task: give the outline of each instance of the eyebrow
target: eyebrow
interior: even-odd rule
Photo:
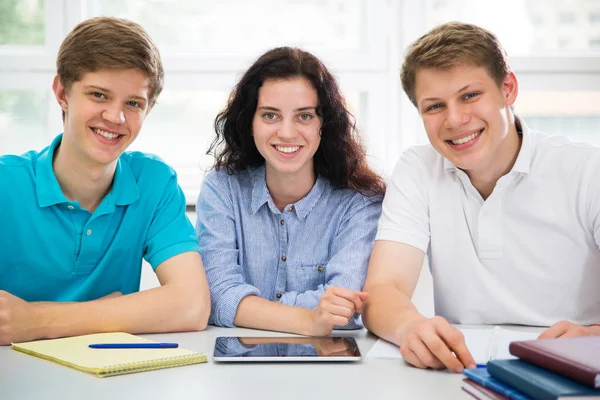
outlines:
[[[281,110],[277,108],[268,106],[261,106],[256,109],[270,111],[280,112]],[[308,107],[304,107],[298,108],[294,110],[295,112],[299,111],[316,110],[317,107],[313,106],[306,106]]]
[[[109,89],[94,85],[88,85],[83,88],[87,90],[91,89],[94,89],[105,92],[105,93],[112,94],[112,90],[111,92]],[[127,96],[130,98],[144,101],[148,101],[148,99],[144,97],[136,95]]]

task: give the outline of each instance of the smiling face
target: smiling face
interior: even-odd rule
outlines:
[[[79,81],[74,82],[67,91],[58,77],[55,78],[53,89],[61,108],[65,111],[63,139],[61,143],[61,154],[67,154],[71,157],[76,157],[86,166],[114,165],[117,159],[136,138],[149,111],[148,104],[150,89],[148,77],[139,70],[104,69],[94,72],[85,73]]]
[[[514,124],[514,117],[510,106],[514,104],[518,91],[517,81],[513,73],[509,73],[499,87],[484,68],[471,66],[460,66],[448,70],[426,69],[421,70],[416,74],[415,94],[418,109],[422,117],[429,140],[436,150],[455,165],[470,174],[479,174],[511,162],[515,158],[519,148],[519,140]]]
[[[306,78],[292,78],[283,80],[268,79],[260,88],[258,94],[258,101],[252,124],[254,141],[257,148],[266,161],[266,170],[267,178],[293,176],[297,178],[314,180],[313,157],[320,144],[320,137],[321,121],[316,112],[318,104],[318,97],[316,91]]]

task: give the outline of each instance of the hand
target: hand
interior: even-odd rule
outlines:
[[[419,368],[425,368],[442,369],[447,368],[459,373],[465,368],[476,368],[476,362],[466,346],[463,334],[457,329],[453,327],[442,317],[436,316],[432,318],[421,317],[409,324],[400,336],[400,351],[405,361]]]
[[[600,326],[596,326],[588,327],[580,325],[575,324],[565,320],[556,323],[546,330],[538,337],[539,339],[556,338],[563,338],[585,336],[600,335]]]
[[[326,336],[330,334],[335,326],[343,326],[347,325],[356,312],[361,313],[363,308],[363,303],[367,298],[367,293],[339,287],[329,286],[322,296],[317,308],[311,311],[311,325],[310,334],[313,336]]]
[[[35,331],[38,327],[35,318],[35,306],[5,291],[0,290],[0,345],[8,345],[14,342],[23,342],[38,339]]]

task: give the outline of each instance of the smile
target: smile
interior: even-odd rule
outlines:
[[[467,143],[473,140],[479,136],[483,132],[483,128],[481,130],[472,134],[459,139],[451,140],[446,141],[449,142],[454,145],[459,145]]]
[[[287,154],[291,154],[297,152],[302,147],[300,146],[286,146],[274,145],[273,147],[278,151]]]
[[[101,130],[97,128],[92,128],[93,131],[97,134],[108,140],[115,140],[121,136],[121,135],[108,132]]]

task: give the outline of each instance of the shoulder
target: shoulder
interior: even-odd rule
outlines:
[[[406,179],[410,179],[423,184],[430,180],[440,176],[444,176],[443,172],[445,169],[445,162],[443,156],[436,151],[430,144],[415,146],[409,148],[404,151],[398,160],[394,168],[390,179],[392,183],[397,183]]]
[[[337,207],[341,205],[345,206],[346,210],[346,214],[353,214],[361,212],[361,210],[365,210],[364,212],[368,212],[367,210],[375,210],[372,212],[380,212],[383,196],[377,195],[369,196],[352,189],[344,188],[338,188],[334,187],[328,183],[330,187],[329,196],[331,203]]]
[[[24,176],[33,176],[35,163],[39,155],[39,153],[35,151],[31,151],[22,155],[4,155],[0,156],[0,181],[5,182],[18,178],[22,178]]]
[[[600,166],[600,147],[595,146],[587,143],[575,141],[566,136],[561,135],[551,136],[539,133],[533,133],[532,136],[535,143],[535,147],[532,159],[533,166],[539,169],[560,169],[564,171],[578,171],[582,172],[591,168],[595,169]]]
[[[120,160],[128,165],[137,179],[146,175],[153,176],[156,178],[170,178],[176,176],[176,171],[157,155],[135,151],[133,152],[125,152],[120,156]]]

